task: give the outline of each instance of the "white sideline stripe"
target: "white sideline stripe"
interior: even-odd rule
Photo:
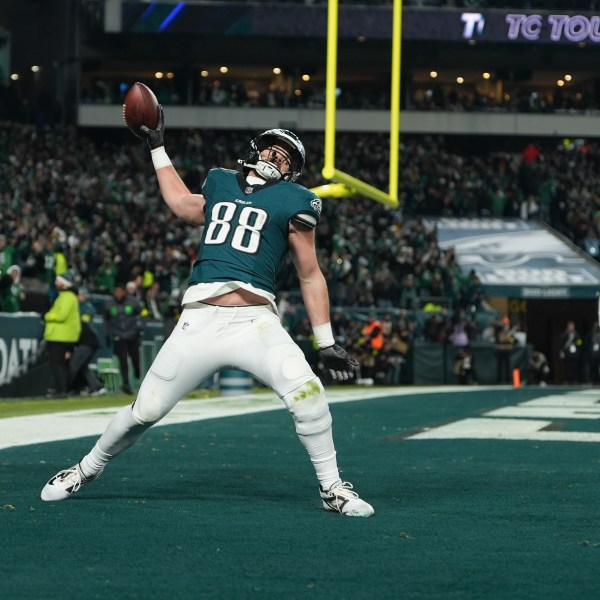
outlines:
[[[95,409],[0,419],[0,450],[13,447],[102,435],[109,420],[122,406],[112,408]],[[182,423],[283,409],[283,402],[273,393],[264,393],[181,401],[156,427]],[[329,404],[401,395],[411,395],[457,391],[481,391],[485,386],[478,386],[477,389],[467,390],[461,386],[410,388],[369,389],[349,387],[328,388],[326,392]],[[497,385],[488,389],[498,389]]]
[[[406,438],[408,440],[462,439],[514,440],[543,441],[594,442],[600,442],[600,433],[594,432],[578,432],[542,430],[550,425],[552,421],[516,419],[487,419],[469,418],[443,426],[434,428]]]
[[[595,408],[583,407],[549,407],[539,406],[529,407],[522,405],[503,407],[483,414],[487,417],[509,417],[532,418],[571,419],[600,419],[600,407]]]
[[[253,381],[252,378],[240,378],[235,377],[231,378],[221,379],[220,383],[220,387],[227,386],[249,386],[251,389]]]
[[[550,425],[552,421],[508,419],[498,420],[474,418],[468,418],[428,430],[411,436],[406,439],[433,439],[476,438],[490,439],[490,435],[499,439],[506,439],[507,435],[516,436],[511,439],[522,439],[522,435],[529,440],[531,435]]]
[[[536,406],[543,407],[594,408],[600,410],[600,394],[597,390],[594,394],[575,394],[553,395],[543,397],[521,403],[517,406],[528,407],[532,407]]]

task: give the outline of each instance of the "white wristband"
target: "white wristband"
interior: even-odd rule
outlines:
[[[333,334],[331,324],[330,322],[319,325],[313,326],[313,331],[315,338],[317,344],[319,348],[323,348],[331,346],[335,344],[335,340]]]
[[[168,156],[163,145],[159,147],[151,150],[151,155],[153,163],[155,170],[168,166],[172,165],[171,161]]]

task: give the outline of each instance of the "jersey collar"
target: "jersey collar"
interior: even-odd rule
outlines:
[[[256,184],[252,185],[247,182],[243,174],[237,173],[236,176],[240,189],[243,191],[245,195],[249,195],[253,193],[273,186],[280,182],[280,180],[276,180],[268,181],[262,184]]]

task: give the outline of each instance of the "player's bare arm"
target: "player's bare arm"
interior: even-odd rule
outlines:
[[[137,109],[143,113],[143,120],[134,128],[130,127],[134,134],[146,140],[151,151],[151,156],[156,172],[162,196],[166,203],[176,216],[192,224],[202,225],[205,221],[204,215],[205,199],[202,194],[192,194],[182,180],[173,166],[166,152],[164,145],[164,112],[151,91],[141,84],[137,84],[133,88],[146,94],[146,102],[152,106],[152,112],[157,111],[157,124],[149,126],[149,117],[141,106]],[[127,107],[128,93],[124,107],[124,113],[129,114]]]
[[[312,327],[330,322],[328,289],[326,282],[318,263],[315,247],[315,230],[296,222],[291,222],[289,233],[290,253],[298,275],[303,299]]]
[[[202,225],[205,221],[204,206],[205,208],[205,197],[201,194],[192,194],[181,179],[172,164],[158,169],[157,168],[156,172],[162,196],[166,203],[175,215],[188,222],[194,224]]]

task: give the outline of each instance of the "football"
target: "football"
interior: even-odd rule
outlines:
[[[123,117],[125,124],[133,134],[140,138],[144,137],[140,132],[140,128],[143,124],[150,129],[154,129],[158,126],[160,114],[160,110],[158,101],[155,95],[149,87],[142,83],[136,82],[130,87],[125,96],[123,106]]]

